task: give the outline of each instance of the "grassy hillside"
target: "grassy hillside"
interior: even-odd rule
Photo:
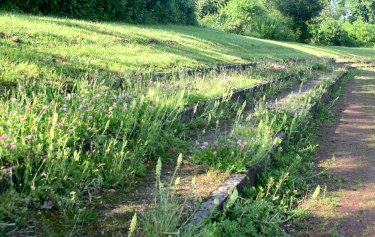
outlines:
[[[338,57],[363,57],[368,59],[375,58],[375,49],[328,47],[317,47],[292,43],[284,43],[262,40],[230,34],[208,28],[170,25],[166,26],[139,26],[115,23],[98,23],[66,19],[0,13],[0,81],[5,82],[13,82],[17,79],[38,79],[43,78],[53,80],[73,80],[89,73],[91,75],[140,71],[150,71],[169,70],[179,68],[234,63],[241,63],[259,58],[283,59],[288,58],[302,58],[319,56]]]

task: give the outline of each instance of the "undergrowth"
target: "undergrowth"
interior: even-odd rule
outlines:
[[[315,199],[320,195],[321,187],[313,187],[313,181],[318,174],[313,162],[314,153],[317,146],[317,131],[321,123],[329,121],[331,117],[330,111],[325,104],[318,103],[317,109],[313,115],[309,112],[314,104],[321,99],[323,94],[334,81],[329,80],[314,88],[306,96],[302,106],[298,111],[282,110],[275,111],[261,109],[255,113],[260,127],[267,125],[268,131],[278,133],[282,131],[287,135],[288,139],[284,139],[279,147],[275,150],[267,150],[268,154],[272,154],[272,159],[262,159],[265,169],[259,180],[257,186],[245,189],[242,196],[239,196],[237,190],[233,190],[224,206],[223,212],[215,214],[212,218],[205,221],[203,225],[190,227],[187,232],[181,233],[181,236],[289,236],[286,230],[290,222],[295,223],[307,217],[307,212],[299,205],[307,199]],[[227,159],[240,157],[242,147],[247,144],[242,144],[242,140],[233,141],[229,140],[226,146],[222,148]],[[197,143],[198,149],[205,150],[201,155],[212,154],[220,149],[219,144],[206,144]],[[246,133],[242,123],[239,130],[248,137],[252,136],[254,131]],[[266,136],[265,140],[272,141],[272,136]],[[174,233],[180,234],[179,230],[177,225]],[[225,153],[226,150],[233,150],[233,153]],[[255,124],[249,126],[247,127],[258,128]],[[337,90],[334,90],[333,96],[337,96]],[[226,149],[227,145],[232,149]]]

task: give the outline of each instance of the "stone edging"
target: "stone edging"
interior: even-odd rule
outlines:
[[[240,89],[233,92],[228,99],[231,100],[235,100],[240,102],[244,102],[246,99],[247,94],[251,94],[259,92],[264,91],[270,88],[276,83],[287,81],[300,77],[300,74],[296,73],[284,77],[278,78],[274,80],[255,85],[251,87],[243,89]],[[199,111],[204,108],[204,106],[210,103],[211,102],[217,101],[221,101],[224,99],[221,97],[215,97],[217,98],[210,99],[206,101],[198,102],[196,105],[187,107],[180,113],[180,117],[183,119],[187,119],[189,120],[194,119],[197,115],[197,111]]]

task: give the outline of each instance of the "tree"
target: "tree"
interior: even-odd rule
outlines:
[[[350,16],[349,18],[352,22],[361,19],[365,22],[368,23],[375,24],[375,0],[347,0],[347,3],[346,3],[349,8]]]
[[[294,20],[295,24],[295,30],[301,31],[301,38],[300,40],[304,41],[308,39],[308,32],[307,21],[319,15],[324,8],[327,3],[323,0],[274,0],[275,5],[278,10],[284,15],[290,17]]]

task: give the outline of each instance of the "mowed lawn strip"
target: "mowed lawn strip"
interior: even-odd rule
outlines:
[[[33,80],[43,78],[51,80],[75,80],[82,78],[113,75],[120,76],[124,73],[139,72],[167,71],[185,68],[192,68],[235,63],[244,63],[262,58],[273,59],[306,58],[317,57],[358,57],[366,59],[375,58],[375,49],[328,47],[318,47],[301,44],[263,40],[231,34],[208,28],[193,26],[159,25],[134,25],[119,23],[102,23],[59,18],[2,13],[0,15],[0,81],[5,82],[13,82],[19,79]]]

